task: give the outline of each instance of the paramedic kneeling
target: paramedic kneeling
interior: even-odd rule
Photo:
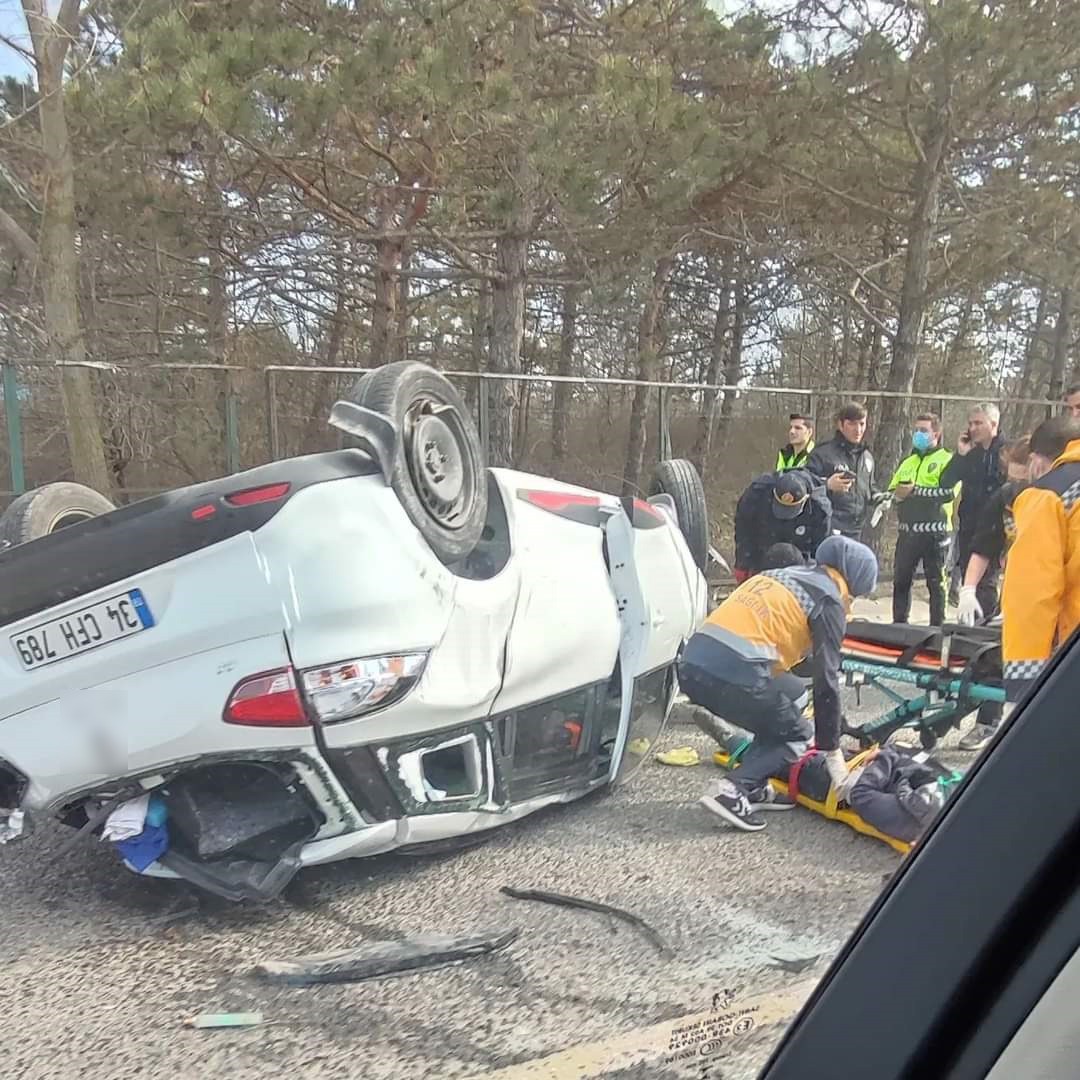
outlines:
[[[757,831],[766,825],[758,810],[786,809],[794,804],[776,794],[767,779],[798,759],[813,735],[817,748],[826,752],[829,776],[840,792],[849,778],[839,743],[842,723],[839,678],[842,644],[851,598],[870,594],[876,586],[878,566],[871,549],[847,537],[826,538],[817,551],[815,564],[764,571],[738,587],[708,618],[687,644],[679,666],[679,684],[691,702],[752,733],[754,739],[731,773],[700,801],[712,813],[742,830]],[[809,655],[812,659],[814,723],[803,715],[809,696],[805,683],[790,670]]]

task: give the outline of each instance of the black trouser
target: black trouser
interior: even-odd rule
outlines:
[[[991,560],[976,590],[976,597],[982,610],[984,619],[989,619],[996,615],[998,607],[998,587],[999,567],[996,561]],[[958,537],[958,563],[961,575],[961,584],[966,573],[967,564],[972,553],[973,535],[961,532]]]
[[[944,623],[947,582],[946,565],[949,547],[949,535],[942,533],[920,533],[900,531],[895,552],[893,598],[893,622],[907,623],[910,615],[912,586],[917,567],[922,563],[930,596],[930,626],[940,626]]]
[[[720,718],[755,735],[751,744],[728,777],[746,793],[759,790],[771,776],[780,775],[802,755],[813,734],[813,726],[802,713],[809,697],[803,680],[789,673],[770,675],[748,662],[745,679],[740,678],[738,685],[695,665],[681,664],[679,671],[680,688],[694,704],[704,707]]]

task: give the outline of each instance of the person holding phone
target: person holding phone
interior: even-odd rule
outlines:
[[[942,474],[940,483],[943,488],[952,488],[961,483],[957,535],[957,563],[962,581],[972,552],[978,524],[984,508],[1006,480],[1001,455],[1006,441],[999,430],[1000,412],[996,404],[986,403],[973,408],[969,413],[967,427],[959,437],[956,452]],[[999,567],[990,564],[977,585],[977,603],[987,619],[997,612]]]
[[[873,454],[864,440],[867,424],[867,411],[861,404],[851,402],[844,405],[836,415],[836,431],[832,439],[817,446],[808,460],[807,469],[825,482],[832,508],[832,532],[857,540],[861,538],[873,506],[885,496],[874,489],[875,465]]]

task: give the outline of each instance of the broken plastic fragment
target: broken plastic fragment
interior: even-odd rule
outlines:
[[[233,1013],[201,1014],[184,1020],[185,1026],[202,1029],[209,1028],[240,1027],[256,1026],[263,1023],[263,1015],[257,1011],[252,1013]]]
[[[500,950],[515,941],[521,932],[517,929],[463,937],[423,935],[397,942],[375,943],[352,949],[308,955],[289,961],[264,961],[252,969],[252,974],[266,981],[302,986],[325,983],[355,982],[390,974],[429,969],[462,962]]]
[[[664,764],[673,766],[690,767],[700,764],[701,759],[697,750],[692,747],[679,747],[656,755],[656,760]]]
[[[627,750],[636,756],[643,756],[649,751],[651,744],[646,738],[636,738],[628,742],[627,746]]]
[[[504,885],[500,890],[501,893],[515,899],[536,901],[563,907],[581,909],[611,916],[637,928],[654,946],[660,954],[668,957],[673,956],[674,952],[661,935],[643,919],[633,913],[614,906],[581,898],[538,890],[520,890]]]
[[[20,810],[14,810],[0,815],[0,845],[21,838],[25,835],[25,813]]]

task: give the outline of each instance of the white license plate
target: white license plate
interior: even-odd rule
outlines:
[[[134,635],[153,627],[155,623],[141,590],[134,589],[11,636],[11,644],[24,670],[32,670],[67,659]]]

